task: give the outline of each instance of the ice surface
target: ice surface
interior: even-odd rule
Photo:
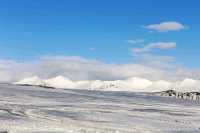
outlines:
[[[171,98],[155,96],[150,95],[146,93],[125,92],[119,91],[116,92],[112,91],[102,91],[70,89],[49,89],[31,86],[23,86],[4,84],[0,84],[0,131],[7,131],[10,133],[200,133],[200,103],[195,101]]]

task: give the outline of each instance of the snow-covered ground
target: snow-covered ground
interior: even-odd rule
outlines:
[[[186,100],[173,98],[154,96],[147,93],[126,92],[118,91],[101,91],[89,90],[67,89],[50,89],[33,86],[21,86],[17,85],[1,84],[0,87],[0,131],[7,131],[10,133],[85,133],[200,133],[200,103],[197,101]]]

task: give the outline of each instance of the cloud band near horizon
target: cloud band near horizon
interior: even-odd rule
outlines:
[[[142,63],[136,62],[120,64],[106,63],[101,61],[89,59],[84,58],[75,56],[46,56],[48,57],[43,57],[33,61],[21,62],[13,60],[0,60],[0,82],[10,82],[17,81],[21,79],[33,76],[38,76],[42,78],[48,78],[55,77],[61,75],[66,77],[72,80],[117,80],[124,79],[132,77],[136,77],[145,78],[151,80],[174,80],[186,78],[198,78],[200,75],[200,70],[189,70],[182,67],[178,67],[173,64],[166,64],[172,67],[165,67],[157,65],[148,65],[148,62]],[[166,60],[163,61],[166,63]],[[162,64],[160,59],[160,63]]]

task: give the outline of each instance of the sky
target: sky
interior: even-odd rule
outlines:
[[[24,66],[33,66],[37,63],[41,70],[41,64],[52,59],[53,62],[59,58],[60,62],[72,61],[63,66],[69,65],[71,62],[76,61],[76,65],[85,62],[90,62],[93,66],[97,62],[101,64],[107,71],[99,72],[97,67],[94,72],[103,73],[107,74],[114,63],[116,68],[129,65],[139,65],[150,68],[155,68],[159,70],[173,73],[179,71],[184,71],[184,77],[189,77],[195,73],[195,78],[199,78],[196,74],[198,75],[200,64],[198,60],[200,51],[199,39],[200,31],[200,22],[199,9],[200,1],[196,0],[169,0],[165,1],[157,0],[68,0],[2,0],[0,3],[0,57],[1,61],[0,68],[0,77],[6,75],[10,81],[13,74],[13,70],[16,65],[22,67],[24,73]],[[129,76],[135,76],[135,74],[129,75],[133,72],[124,72],[129,73],[125,76],[115,76],[111,75],[109,79],[121,78],[125,78]],[[50,75],[66,72],[72,70],[64,69],[63,71],[57,70],[52,71]],[[106,78],[93,73],[89,78]],[[84,69],[83,77],[88,77],[91,73]],[[147,73],[145,68],[141,73]],[[83,79],[79,77],[78,78],[70,77],[73,79]],[[159,76],[155,79],[163,78],[163,76]],[[139,71],[136,68],[132,71]],[[132,70],[132,66],[127,69]]]

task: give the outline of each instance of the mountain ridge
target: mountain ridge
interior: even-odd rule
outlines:
[[[189,79],[187,78],[183,80],[174,82],[167,81],[165,80],[151,81],[147,79],[138,77],[133,77],[123,80],[104,81],[102,80],[89,80],[73,81],[66,77],[60,75],[55,77],[47,79],[42,79],[37,76],[29,77],[16,82],[14,82],[14,84],[23,85],[32,85],[48,87],[57,88],[79,89],[98,90],[102,90],[107,91],[105,90],[112,91],[124,91],[145,92],[158,92],[170,90],[173,88],[173,90],[183,92],[200,92],[199,85],[200,87],[200,82],[199,80]]]

